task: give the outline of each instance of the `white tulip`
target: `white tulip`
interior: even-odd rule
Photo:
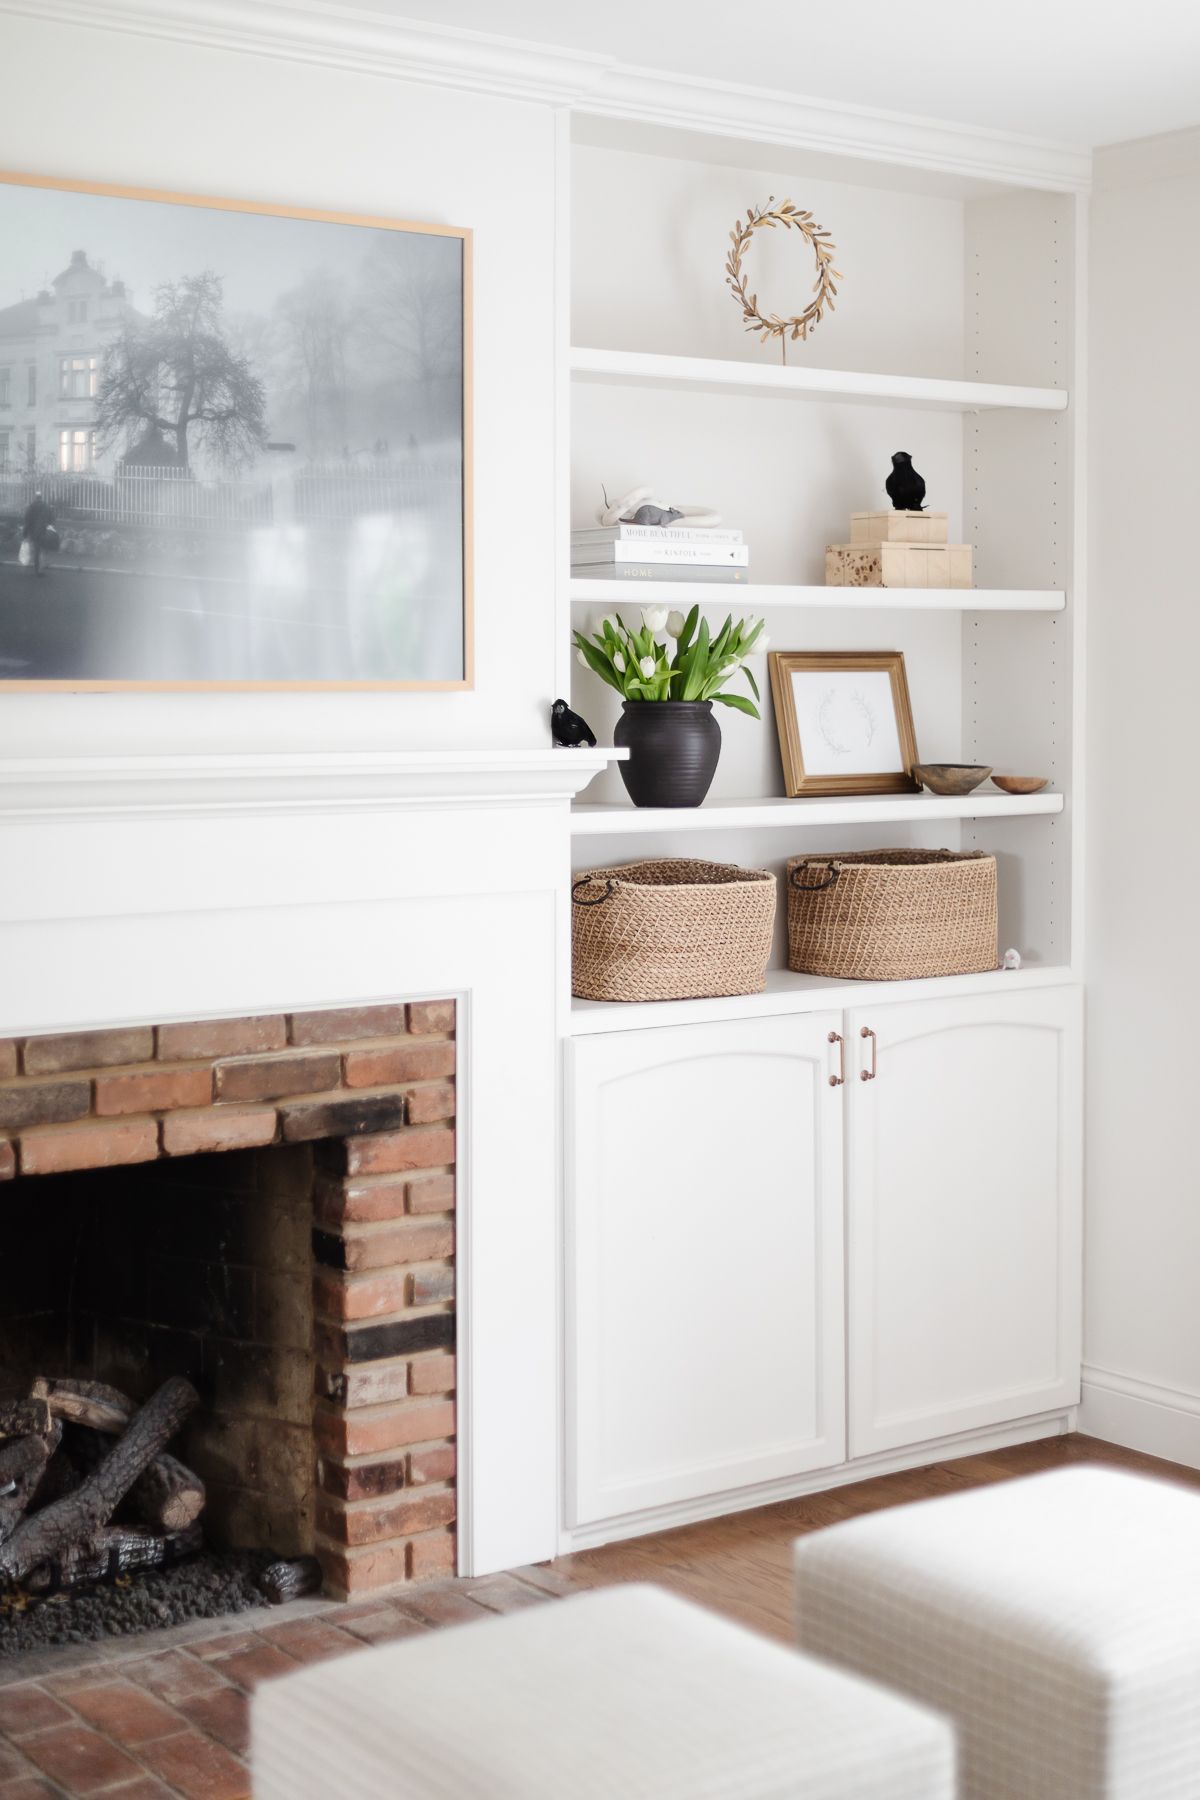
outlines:
[[[759,636],[754,645],[753,649],[756,654],[764,652],[769,648],[770,640],[769,635],[764,632]]]
[[[653,634],[662,631],[668,620],[668,609],[664,607],[651,607],[642,611],[642,619],[644,627]]]
[[[641,659],[638,665],[642,676],[648,679],[654,675],[656,667],[656,662],[654,658],[650,656],[646,656]]]
[[[614,653],[612,659],[614,667],[618,673],[624,673],[626,666],[625,660],[623,654],[619,651]]]
[[[678,640],[682,635],[686,621],[684,615],[679,610],[673,610],[668,613],[665,625],[666,633],[674,640]]]

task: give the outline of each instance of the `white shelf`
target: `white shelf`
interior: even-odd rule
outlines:
[[[574,378],[604,383],[780,394],[820,400],[847,400],[966,412],[1001,409],[1053,412],[1067,409],[1069,397],[1065,390],[945,379],[823,369],[766,362],[758,363],[572,347],[569,362]]]
[[[710,800],[698,808],[636,808],[628,802],[614,803],[575,802],[571,812],[573,836],[619,836],[655,833],[688,833],[753,829],[780,829],[792,832],[808,827],[851,826],[1061,813],[1064,802],[1062,793],[1048,792],[1024,796],[979,791],[960,798],[927,794]]]
[[[724,610],[788,608],[961,611],[1052,612],[1064,610],[1067,598],[1063,590],[981,589],[932,589],[838,588],[784,584],[664,582],[572,577],[568,586],[572,605],[663,604],[678,608],[698,604]]]
[[[571,1036],[827,1010],[982,993],[1064,985],[1078,978],[1065,966],[1032,965],[1015,972],[991,971],[982,974],[890,982],[847,981],[776,970],[768,971],[764,993],[730,998],[625,1003],[572,999],[568,1031]]]

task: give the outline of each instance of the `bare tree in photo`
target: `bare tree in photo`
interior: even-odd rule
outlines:
[[[197,447],[221,467],[235,468],[251,461],[267,442],[264,386],[245,357],[235,354],[222,327],[222,278],[209,271],[160,285],[156,292],[153,318],[128,317],[104,359],[97,400],[98,433],[104,449],[157,432],[171,443],[178,468],[189,470]]]
[[[279,298],[276,309],[279,326],[280,363],[285,387],[299,404],[304,421],[305,447],[310,458],[316,460],[341,454],[348,442],[348,382],[346,356],[348,322],[343,284],[328,272],[315,272]]]
[[[364,353],[381,380],[404,394],[413,412],[406,423],[417,429],[418,436],[440,435],[454,429],[460,394],[462,326],[459,284],[436,253],[437,239],[406,246],[406,255],[398,258],[391,243],[374,244],[361,266],[358,295],[358,335]]]

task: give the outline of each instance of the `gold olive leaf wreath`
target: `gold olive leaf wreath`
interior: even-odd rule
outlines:
[[[762,341],[778,337],[785,352],[787,340],[805,339],[827,310],[835,312],[836,282],[844,278],[832,264],[835,248],[826,229],[815,223],[811,212],[797,208],[789,198],[776,205],[772,195],[765,208],[750,207],[744,224],[739,218],[730,234],[732,247],[725,265],[727,282],[742,309],[747,331],[758,332]],[[773,229],[780,227],[799,230],[814,251],[818,275],[812,290],[814,297],[801,313],[787,318],[759,312],[758,295],[749,292],[742,261],[754,233],[762,227]]]

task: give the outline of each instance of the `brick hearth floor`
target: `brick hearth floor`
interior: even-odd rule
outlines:
[[[421,1584],[394,1596],[344,1604],[313,1600],[128,1639],[22,1656],[10,1668],[0,1661],[0,1800],[90,1800],[94,1795],[113,1800],[247,1800],[251,1793],[248,1763],[249,1697],[257,1683],[311,1663],[445,1626],[512,1611],[575,1591],[576,1583],[548,1566],[503,1575]]]

